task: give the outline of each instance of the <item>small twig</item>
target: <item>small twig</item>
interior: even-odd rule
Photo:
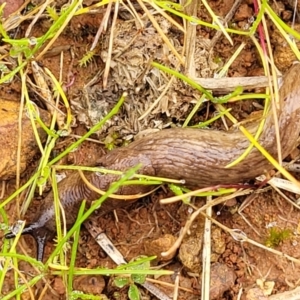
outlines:
[[[155,12],[155,13],[159,13],[161,15],[173,25],[179,29],[180,31],[184,33],[185,31],[181,24],[179,23],[161,8],[157,5],[156,5],[154,1],[148,1],[148,4],[146,1],[145,4],[151,5]]]
[[[104,145],[105,143],[95,139],[91,138],[87,138],[84,140],[99,144]],[[74,134],[70,134],[69,137],[74,137],[72,138],[78,139],[82,138],[82,136]]]
[[[205,218],[204,232],[203,239],[202,263],[203,267],[202,278],[202,286],[201,299],[205,300],[209,300],[210,298],[210,289],[211,267],[211,221],[209,218]],[[206,210],[206,215],[210,217],[211,219],[212,215],[212,205],[208,204],[212,204],[212,197],[210,196],[208,197],[207,198],[207,202],[208,206]]]
[[[226,24],[231,20],[240,4],[241,4],[242,0],[236,0],[232,6],[230,10],[227,14],[224,19],[225,23]],[[210,50],[214,48],[214,47],[218,41],[222,34],[222,31],[219,30],[218,32],[217,30],[214,36],[210,42],[210,47],[209,45]]]
[[[125,264],[127,263],[123,256],[109,239],[103,231],[101,227],[99,227],[98,223],[92,220],[84,221],[84,225],[91,235],[100,246],[110,257],[117,265]],[[162,300],[171,300],[168,296],[150,282],[147,282],[147,281],[142,284],[141,285],[149,291],[159,299]]]
[[[248,194],[251,192],[251,186],[247,185],[216,185],[218,186],[214,186],[200,189],[188,192],[182,195],[175,196],[163,199],[160,200],[160,203],[163,204],[168,204],[180,201],[182,201],[182,199],[186,199],[188,197],[195,196],[201,193],[220,189],[221,188],[234,188],[239,189],[239,190],[244,188],[245,189],[240,191],[243,195]],[[226,196],[223,198],[230,197],[226,199],[228,200],[232,198],[230,198],[233,194],[229,195],[231,196]],[[239,191],[234,192],[237,193],[239,193]]]
[[[6,185],[6,181],[4,179],[2,182],[2,186],[1,190],[0,199],[4,199],[3,198],[5,194]]]
[[[271,300],[297,300],[299,299],[300,291],[300,287],[298,287],[293,290],[289,291],[288,291],[274,295],[269,296],[268,299]]]
[[[103,88],[105,89],[107,85],[108,78],[110,67],[111,60],[113,47],[114,37],[114,29],[116,25],[117,18],[119,9],[119,1],[116,1],[115,6],[114,14],[111,27],[111,31],[110,35],[109,40],[107,59],[103,76]]]
[[[210,90],[214,92],[225,93],[231,92],[235,90],[237,86],[242,86],[244,90],[249,90],[258,88],[269,87],[269,80],[267,76],[256,76],[252,77],[236,77],[214,78],[190,78],[204,88]]]
[[[179,272],[177,273],[176,274],[174,287],[173,296],[173,300],[177,300],[178,298],[179,284],[180,278],[180,274]]]
[[[22,94],[20,104],[20,109],[18,119],[18,137],[17,154],[16,159],[17,157],[16,174],[16,190],[18,190],[20,186],[20,178],[21,162],[21,158],[22,138],[22,131],[23,126],[22,122],[24,110],[25,101],[25,97],[26,81],[27,70],[26,69],[24,73],[23,69],[20,73],[21,77],[22,89]],[[16,205],[17,215],[20,216],[20,195],[18,195],[16,199]]]
[[[144,24],[139,15],[134,6],[131,2],[132,1],[128,0],[127,2],[129,6],[129,8],[124,2],[122,3],[123,5],[137,21],[136,25],[138,29],[137,23],[138,24],[139,23],[140,24],[140,28],[144,28]]]
[[[126,213],[126,217],[133,223],[136,223],[137,224],[141,227],[144,225],[137,220],[133,219],[127,211],[128,210],[123,209],[121,210],[125,215]],[[146,226],[149,224],[145,224]]]
[[[238,196],[245,195],[245,193],[249,193],[253,191],[249,190],[241,190],[234,193],[233,194],[215,199],[212,203],[208,203],[198,209],[191,215],[190,216],[180,234],[180,235],[172,246],[168,251],[161,253],[162,256],[170,256],[175,253],[178,248],[179,248],[184,237],[193,223],[193,222],[198,216],[201,213],[205,210],[210,206],[214,206],[227,201],[228,200]],[[171,197],[174,198],[176,197]]]
[[[142,0],[137,0],[139,4],[152,23],[154,27],[157,31],[161,37],[162,39],[167,45],[172,52],[177,58],[181,64],[184,64],[184,60],[182,56],[179,55],[179,54],[173,45],[169,40],[165,34],[164,34],[159,25],[153,16],[150,12],[145,5]]]
[[[196,35],[197,31],[196,30],[196,26],[192,24],[188,21],[184,19],[183,19],[185,26],[186,30],[186,34],[184,36],[184,47],[186,58],[185,67],[185,71],[186,75],[190,77],[194,77],[195,75],[195,59],[194,61],[195,55]],[[197,16],[198,1],[196,0],[192,1],[186,0],[183,1],[184,7],[184,11],[186,15],[193,16]],[[187,3],[190,2],[189,4]]]
[[[251,239],[247,237],[245,233],[244,234],[241,230],[235,229],[231,229],[212,218],[210,218],[212,222],[218,226],[223,230],[231,235],[236,241],[243,242],[247,242],[253,245],[272,253],[283,258],[285,258],[292,262],[299,264],[300,264],[300,260],[282,252],[268,247],[263,245],[262,244]],[[205,217],[209,218],[208,216],[204,215]]]
[[[38,89],[40,93],[39,94],[44,102],[47,108],[50,113],[56,120],[59,129],[63,129],[65,126],[65,115],[62,111],[58,109],[58,99],[55,101],[53,98],[52,93],[48,85],[47,80],[48,79],[43,68],[40,67],[36,61],[32,61],[31,64],[32,74],[36,84],[36,88]]]
[[[111,194],[110,197],[118,200],[130,201],[131,200],[139,199],[148,195],[152,193],[157,190],[160,186],[157,187],[153,189],[149,192],[142,194],[129,195],[125,195]],[[84,174],[83,174],[82,170],[78,169],[78,171],[80,175],[81,178],[88,187],[90,189],[98,194],[103,196],[106,192],[96,187],[88,181]]]
[[[156,279],[151,278],[147,278],[147,282],[148,281],[152,283],[160,284],[160,285],[172,288],[174,288],[174,284],[166,282],[156,280]],[[187,292],[192,294],[196,294],[195,291],[191,290],[191,289],[179,286],[178,288],[179,290]]]
[[[256,193],[252,193],[254,194],[249,195],[239,208],[238,211],[238,213],[242,218],[252,229],[258,236],[262,236],[261,235],[253,226],[250,222],[244,215],[242,212],[247,207],[257,198],[257,194]]]
[[[282,154],[281,139],[279,130],[278,113],[280,109],[279,89],[277,77],[276,67],[274,62],[274,58],[272,46],[270,40],[269,29],[265,16],[262,16],[262,21],[265,37],[267,44],[268,49],[268,53],[270,60],[270,65],[272,72],[272,76],[269,76],[270,80],[273,78],[274,85],[273,88],[274,89],[270,88],[270,94],[272,102],[272,110],[276,136],[278,161],[281,165],[283,159]],[[269,85],[271,88],[271,81]],[[268,64],[266,64],[268,70]],[[267,53],[264,54],[267,55]]]
[[[61,34],[62,32],[69,23],[79,6],[82,5],[82,1],[84,0],[78,0],[78,2],[70,12],[69,14],[64,21],[64,22],[49,42],[37,56],[36,59],[37,61],[41,59],[46,52],[50,49],[53,44]]]
[[[273,177],[267,181],[267,185],[268,184],[279,194],[293,206],[300,210],[300,207],[293,201],[286,196],[280,189],[283,189],[292,193],[296,194],[300,194],[300,188],[292,182],[285,179],[274,177]],[[265,176],[260,176],[257,178],[264,180],[266,179]]]
[[[23,21],[27,20],[32,19],[31,15],[34,15],[36,9],[29,11],[27,15],[23,16],[21,13],[28,5],[31,1],[32,0],[26,0],[19,8],[6,19],[2,19],[3,25],[3,27],[5,30],[7,32],[11,30],[20,26]]]
[[[111,12],[112,6],[113,1],[110,1],[107,6],[105,14],[103,18],[96,34],[94,40],[90,49],[90,51],[93,51],[98,44],[99,38],[103,31],[105,32],[106,31],[109,18]]]
[[[168,91],[172,84],[173,84],[175,77],[176,76],[172,76],[168,83],[162,92],[159,96],[150,106],[143,114],[143,115],[138,118],[139,121],[143,120],[146,116],[150,114],[150,113],[156,106],[161,100]]]
[[[29,37],[31,33],[31,31],[36,22],[37,22],[42,14],[48,6],[49,5],[55,0],[46,0],[41,6],[38,12],[35,16],[30,24],[27,29],[25,33],[25,37]]]
[[[16,268],[13,264],[12,268],[14,269],[14,272],[16,272],[24,284],[25,286],[26,284],[27,290],[29,294],[30,299],[34,300],[35,299],[33,290],[29,283],[27,278],[26,278],[24,273],[18,268]]]

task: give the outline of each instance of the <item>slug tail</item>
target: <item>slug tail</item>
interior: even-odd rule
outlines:
[[[35,225],[37,224],[33,223],[26,226],[23,230],[21,234],[22,235],[29,234],[35,239],[37,247],[37,255],[36,257],[38,261],[42,261],[43,259],[45,246],[49,238],[49,232],[45,229],[36,227]],[[11,231],[10,233],[5,234],[5,238],[7,239],[11,239],[15,237],[15,233]]]
[[[37,259],[38,261],[42,261],[44,256],[44,252],[45,246],[47,242],[48,238],[49,237],[47,232],[45,230],[43,235],[39,234],[35,236],[33,233],[32,235],[36,241],[37,247]]]

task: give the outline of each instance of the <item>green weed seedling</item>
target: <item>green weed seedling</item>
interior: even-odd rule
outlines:
[[[126,274],[118,276],[114,279],[114,282],[117,287],[122,288],[126,286],[129,286],[128,293],[128,298],[131,300],[138,300],[140,299],[140,295],[138,287],[136,284],[142,284],[146,281],[147,273],[148,275],[147,270],[149,270],[150,266],[150,260],[154,259],[156,257],[152,257],[140,256],[132,260],[127,264],[124,266],[119,267],[123,269],[124,269],[124,274],[126,270],[143,270],[146,272],[142,274]]]
[[[265,243],[266,246],[272,248],[279,246],[280,243],[290,238],[291,234],[291,230],[287,229],[281,229],[277,227],[271,227],[269,231],[269,235],[266,240]]]

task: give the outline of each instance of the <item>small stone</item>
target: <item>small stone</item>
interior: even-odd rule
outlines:
[[[253,17],[253,11],[251,7],[246,4],[241,4],[234,17],[234,20],[237,22],[249,19],[252,15]]]
[[[57,276],[54,280],[53,285],[53,289],[60,295],[66,294],[65,293],[66,291],[62,278],[58,277]]]
[[[18,142],[19,132],[18,125],[19,119],[20,103],[16,101],[12,101],[1,99],[0,102],[0,144],[6,146],[0,148],[0,155],[1,159],[0,164],[0,180],[7,180],[15,177],[17,165]],[[22,118],[21,144],[20,165],[20,172],[22,173],[38,151],[38,146],[37,146],[30,119],[24,110]],[[41,119],[48,125],[50,121],[50,116],[47,111],[36,108],[38,111]],[[45,141],[47,135],[43,129],[37,124],[38,132],[42,141]]]
[[[8,17],[19,9],[22,5],[24,1],[22,0],[0,0],[0,4],[6,3],[4,10],[3,17],[6,18]]]
[[[247,292],[246,297],[247,300],[267,300],[268,298],[268,297],[264,295],[263,291],[259,288],[254,288],[252,289],[251,289]]]
[[[219,263],[215,263],[211,268],[211,272],[210,293],[210,299],[219,299],[223,295],[225,291],[229,290],[234,284],[236,277],[235,273],[233,269],[228,267],[224,264]]]
[[[74,289],[81,291],[88,294],[99,295],[101,294],[105,286],[105,282],[103,276],[99,275],[81,275],[83,276],[78,276],[74,279],[73,284]]]
[[[174,257],[176,253],[171,253],[170,255],[166,256],[161,256],[161,253],[166,251],[170,249],[171,246],[175,243],[176,239],[173,235],[169,234],[167,234],[163,236],[162,237],[155,240],[149,241],[145,243],[145,250],[147,255],[156,255],[159,260],[161,261],[166,260],[164,261],[170,260]]]

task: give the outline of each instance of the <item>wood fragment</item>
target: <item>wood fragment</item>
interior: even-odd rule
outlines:
[[[196,82],[196,83],[209,90],[220,93],[225,93],[232,92],[238,86],[242,86],[244,90],[251,90],[251,89],[267,87],[269,85],[268,78],[267,76],[256,76],[252,77],[240,77],[212,78],[192,78],[192,80]]]

